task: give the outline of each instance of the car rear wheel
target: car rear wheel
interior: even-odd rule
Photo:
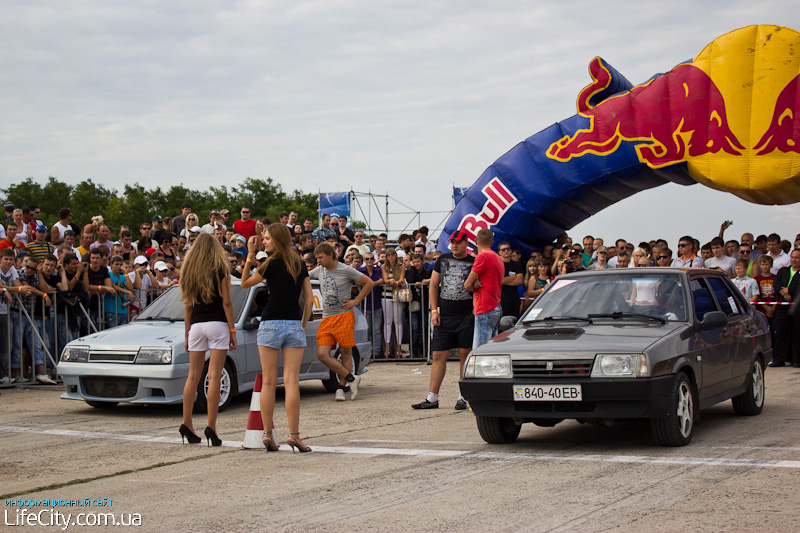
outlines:
[[[233,398],[233,373],[229,362],[226,362],[222,370],[220,388],[220,397],[218,411],[222,412],[229,406]],[[208,413],[207,393],[208,387],[208,362],[206,362],[203,371],[198,388],[197,398],[195,402],[195,411],[201,413]]]
[[[95,408],[104,409],[108,409],[113,408],[117,406],[119,402],[110,402],[102,401],[86,400],[87,404]]]
[[[478,415],[476,419],[478,429],[481,436],[487,443],[494,444],[505,444],[513,442],[516,440],[521,430],[521,425],[516,423],[513,419],[509,418],[480,416]]]
[[[681,372],[676,377],[670,395],[668,412],[666,418],[653,419],[651,422],[653,434],[660,445],[667,446],[685,446],[691,441],[694,425],[695,406],[694,389],[689,378],[685,373]]]
[[[757,358],[754,362],[749,378],[747,390],[741,395],[732,398],[732,405],[736,414],[746,416],[752,416],[760,414],[763,408],[765,396],[765,385],[763,369],[761,360]]]
[[[321,380],[324,387],[329,393],[335,393],[339,386],[339,377],[332,371],[330,371],[328,378]],[[352,354],[354,362],[354,366],[357,372],[360,365],[360,356],[357,349],[353,348]],[[336,359],[341,361],[341,355],[339,350],[336,351]]]

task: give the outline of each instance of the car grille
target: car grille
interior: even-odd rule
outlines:
[[[123,351],[107,351],[91,350],[89,356],[89,362],[121,362],[132,363],[137,355],[136,351],[127,352]]]
[[[562,360],[558,361],[536,360],[517,360],[513,361],[513,374],[515,378],[547,377],[559,377],[581,375],[588,375],[591,371],[593,360],[589,359],[585,360]]]
[[[84,389],[88,395],[97,397],[108,398],[129,398],[136,395],[138,388],[138,378],[106,377],[83,377],[81,379]]]

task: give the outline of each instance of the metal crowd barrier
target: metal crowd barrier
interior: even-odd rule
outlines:
[[[36,361],[35,354],[38,342],[41,347],[46,373],[52,377],[64,347],[68,342],[85,334],[94,333],[107,329],[105,317],[105,294],[92,291],[88,293],[90,305],[88,310],[79,298],[74,306],[62,303],[57,291],[47,292],[52,304],[48,308],[41,297],[41,313],[32,313],[23,305],[22,296],[18,294],[11,294],[16,300],[16,309],[9,303],[6,324],[6,346],[0,352],[2,356],[0,363],[6,371],[5,375],[12,379],[11,360],[15,333],[18,337],[20,370],[20,375],[24,376],[26,371],[30,371],[30,378],[21,382],[35,382],[36,370]],[[131,306],[127,306],[126,323],[136,316],[157,297],[166,290],[159,288],[134,289],[134,298],[130,301],[139,311],[134,310]],[[26,345],[30,353],[30,367],[24,366],[24,349]],[[23,338],[24,325],[28,325],[31,332],[30,338]],[[15,322],[18,317],[20,325],[15,332]],[[59,325],[60,314],[64,314],[63,324]],[[96,301],[97,310],[92,310],[92,304]],[[122,299],[123,295],[114,295],[118,299]],[[139,297],[144,294],[144,301]]]
[[[415,350],[412,312],[410,308],[410,302],[403,303],[404,311],[403,337],[408,337],[409,357],[383,357],[382,350],[385,343],[383,336],[383,327],[379,328],[381,340],[379,353],[373,353],[372,360],[377,361],[395,362],[400,361],[425,361],[429,362],[433,359],[430,350],[430,342],[433,332],[433,328],[431,324],[431,313],[429,308],[427,291],[420,287],[420,320],[422,352],[423,357],[412,357]],[[367,319],[368,335],[374,351],[374,344],[373,340],[375,333],[371,319]],[[367,297],[360,304],[360,309],[366,319],[367,315],[366,305]],[[404,338],[396,340],[402,347]],[[409,284],[412,291],[417,288]],[[382,313],[382,323],[385,318]]]

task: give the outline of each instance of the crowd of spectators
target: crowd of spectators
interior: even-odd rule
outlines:
[[[0,284],[4,294],[0,306],[0,384],[21,379],[22,336],[36,367],[35,380],[51,383],[51,369],[66,341],[92,330],[126,323],[162,291],[179,282],[182,259],[200,233],[208,233],[218,239],[226,251],[233,277],[240,277],[247,260],[248,240],[259,235],[272,221],[253,218],[251,206],[242,205],[237,219],[227,208],[197,215],[187,201],[175,217],[154,216],[135,227],[110,227],[100,215],[81,225],[75,223],[67,206],[58,212],[59,220],[49,228],[39,220],[40,210],[36,204],[18,208],[6,201],[6,218],[0,230]],[[494,243],[504,266],[501,299],[503,316],[518,316],[557,276],[574,271],[614,268],[677,267],[705,267],[724,271],[751,302],[772,302],[786,298],[773,288],[778,272],[791,265],[790,252],[800,246],[800,234],[793,244],[777,235],[742,234],[740,240],[723,238],[729,223],[724,222],[717,236],[704,244],[689,235],[680,238],[673,249],[664,238],[633,244],[622,238],[609,242],[588,235],[577,243],[565,232],[553,243],[531,250],[528,256],[508,242]],[[324,242],[332,245],[340,261],[366,274],[377,285],[362,306],[370,328],[375,357],[425,356],[430,337],[428,287],[439,253],[425,226],[390,240],[386,233],[373,234],[348,224],[347,218],[322,214],[319,227],[311,217],[299,221],[297,211],[281,212],[278,221],[286,225],[293,236],[294,248],[310,270],[316,266],[315,247]],[[758,305],[780,337],[794,324],[768,303]],[[800,326],[796,327],[798,359],[800,365]],[[79,303],[88,311],[89,321],[79,312]],[[260,251],[255,261],[261,262],[268,256]],[[794,362],[790,354],[775,359]],[[791,342],[785,350],[796,350]]]

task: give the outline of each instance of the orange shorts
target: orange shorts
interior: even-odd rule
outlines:
[[[351,348],[355,346],[354,335],[355,319],[353,310],[332,316],[323,318],[317,332],[317,346],[322,346],[333,345],[338,343],[340,347],[347,348]]]

